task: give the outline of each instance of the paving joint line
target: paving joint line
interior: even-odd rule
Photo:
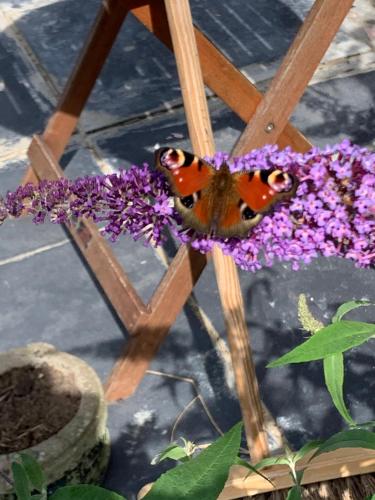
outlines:
[[[43,246],[33,250],[26,252],[1,260],[0,261],[0,266],[21,262],[36,255],[49,251],[62,246],[70,242],[68,238],[61,241],[53,244]]]

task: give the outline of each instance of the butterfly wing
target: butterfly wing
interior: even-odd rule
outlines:
[[[211,165],[197,156],[182,150],[165,147],[157,150],[155,156],[157,168],[164,173],[168,180],[175,197],[175,206],[183,218],[185,225],[193,228],[201,232],[209,232],[210,228],[211,214],[212,210],[211,183],[215,170]]]
[[[275,203],[279,200],[286,197],[290,197],[294,194],[296,187],[296,182],[293,176],[280,170],[258,170],[251,172],[238,174],[236,178],[236,187],[240,197],[252,211],[259,213],[264,213]]]
[[[269,210],[276,202],[284,198],[292,197],[296,190],[297,186],[297,182],[293,176],[280,170],[258,170],[251,172],[245,172],[234,174],[234,191],[231,202],[227,206],[226,211],[220,223],[220,231],[218,234],[224,236],[245,236],[251,228],[258,224],[263,219],[263,214]]]

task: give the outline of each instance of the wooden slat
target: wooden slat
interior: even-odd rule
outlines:
[[[201,156],[214,154],[215,150],[213,135],[203,82],[202,71],[200,64],[193,26],[189,3],[188,0],[164,0],[165,4],[169,28],[173,46],[184,104],[184,106],[190,137],[193,147],[195,153]]]
[[[258,386],[250,348],[244,312],[242,295],[236,267],[231,257],[224,257],[220,248],[215,246],[213,257],[217,279],[234,368],[237,391],[242,411],[248,446],[253,460],[259,460],[268,454],[268,447],[264,429],[264,422]],[[190,135],[192,141],[194,152],[201,156],[212,154],[214,150],[214,142],[210,122],[208,109],[189,4],[189,0],[165,0],[168,22],[174,50]]]
[[[194,29],[203,78],[207,86],[227,104],[244,122],[248,123],[262,99],[262,95],[257,89],[214,45],[199,29]],[[151,4],[132,9],[132,13],[169,48],[173,49],[164,8],[163,0],[154,0]],[[305,152],[311,148],[311,143],[295,128],[287,123],[277,141],[280,147],[283,148],[289,145],[296,151]]]
[[[353,3],[353,0],[316,0],[286,55],[265,96],[240,138],[234,150],[234,154],[238,155],[255,148],[261,147],[267,143],[276,143],[284,128],[294,108],[300,99],[307,85]]]
[[[344,477],[375,472],[375,451],[358,448],[342,448],[332,452],[320,455],[309,464],[304,474],[302,482],[303,485]],[[238,466],[232,466],[229,476],[224,489],[217,500],[230,500],[249,495],[254,495],[267,492],[291,487],[293,485],[289,470],[286,466],[274,466],[264,470],[265,475],[275,484],[274,489],[271,484],[257,474],[248,475],[248,469]],[[311,454],[310,454],[298,463],[297,470],[300,470],[305,467]]]
[[[166,273],[152,298],[150,305],[150,315],[141,317],[135,328],[136,335],[130,339],[121,357],[117,362],[107,382],[105,393],[107,401],[115,401],[119,399],[128,397],[134,393],[160,346],[183,308],[186,301],[206,264],[206,256],[189,248],[185,245],[180,247],[176,255],[170,264]]]
[[[251,461],[256,462],[265,457],[268,453],[267,437],[265,431],[262,407],[251,347],[249,340],[249,334],[245,319],[243,299],[236,267],[232,258],[223,254],[219,247],[215,246],[213,250],[213,257],[218,285],[231,355],[233,368],[235,376],[237,393],[241,406],[245,428],[248,437],[248,445],[251,452]]]
[[[83,218],[77,227],[70,224],[67,228],[80,249],[83,256],[94,273],[120,319],[124,323],[130,334],[134,334],[136,323],[146,314],[147,310],[116,258],[108,244],[100,234],[95,224]],[[41,137],[34,136],[28,152],[35,171],[40,178],[51,180],[55,180],[63,176],[63,172],[46,144]]]
[[[76,64],[55,111],[49,120],[43,135],[44,142],[48,145],[51,152],[58,162],[63,153],[77,124],[78,120],[106,60],[129,9],[135,5],[135,1],[125,0],[105,0],[102,4],[83,50],[80,54]],[[23,183],[31,182],[36,183],[38,179],[31,166],[23,179]]]

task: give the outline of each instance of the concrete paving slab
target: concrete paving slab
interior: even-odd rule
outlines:
[[[94,130],[106,127],[153,110],[169,109],[181,100],[174,60],[169,51],[130,15],[124,25],[81,119],[81,126],[86,130]],[[313,2],[309,0],[274,2],[272,10],[263,2],[244,3],[239,0],[231,0],[224,4],[193,0],[192,7],[194,20],[222,51],[256,83],[265,84],[274,73]],[[35,0],[28,2],[21,0],[0,2],[1,14],[6,20],[7,29],[30,53],[47,81],[46,101],[59,93],[70,72],[100,5],[99,0],[86,0],[84,9],[74,0],[57,1]],[[369,0],[358,0],[327,54],[318,72],[323,76],[315,76],[315,81],[336,77],[339,71],[345,74],[367,71],[375,67],[371,23],[375,18],[375,12]]]
[[[374,139],[375,113],[374,109],[375,99],[375,71],[367,73],[328,81],[308,87],[291,120],[315,145],[320,146],[341,142],[344,138],[348,138],[354,143],[374,147]]]
[[[164,108],[176,99],[180,100],[180,93],[174,61],[168,50],[152,37],[146,29],[140,26],[133,16],[129,16],[126,20],[109,58],[91,96],[81,121],[81,126],[87,130],[105,127],[131,116],[141,114],[153,108]],[[57,91],[61,90],[71,70],[93,21],[100,4],[97,0],[89,0],[90,8],[72,0],[61,2],[43,3],[39,7],[27,5],[20,9],[6,10],[15,18],[15,27],[23,43],[27,43],[50,78],[50,83]],[[142,85],[142,93],[138,92]]]
[[[25,159],[29,140],[24,138],[42,127],[44,121],[47,116],[46,112],[52,110],[47,106],[38,90],[34,85],[33,73],[31,67],[19,53],[19,49],[13,40],[0,31],[0,157],[0,169],[4,164]]]
[[[2,292],[0,299],[2,351],[34,341],[50,342],[61,349],[78,355],[92,365],[102,379],[109,373],[115,357],[113,345],[120,349],[122,345],[122,331],[115,321],[75,251],[68,243],[64,245],[24,259],[22,261],[1,266],[0,276]]]

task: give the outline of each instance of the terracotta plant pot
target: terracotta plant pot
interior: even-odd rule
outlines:
[[[12,443],[6,442],[10,452],[4,452],[4,442],[0,457],[0,471],[11,478],[10,465],[20,451],[33,455],[43,467],[50,489],[67,484],[86,483],[99,483],[104,474],[109,460],[109,435],[106,427],[107,411],[101,382],[93,369],[80,359],[69,354],[57,351],[51,344],[35,343],[22,348],[14,349],[0,355],[0,380],[6,381],[5,385],[17,375],[18,381],[15,390],[19,393],[10,395],[17,401],[17,397],[27,396],[28,389],[30,398],[32,393],[27,386],[33,387],[34,382],[30,380],[30,373],[35,373],[37,378],[43,378],[46,373],[51,389],[51,398],[58,402],[61,396],[60,410],[58,405],[49,405],[48,410],[51,414],[51,419],[41,411],[41,422],[22,434],[34,432],[32,445],[21,450],[22,442],[12,447]],[[49,427],[59,411],[68,415],[69,420],[57,431],[39,442],[35,434],[38,427]],[[10,485],[0,477],[0,500],[7,500],[15,498],[10,492]],[[8,388],[4,388],[3,382],[3,393],[0,398],[10,397]],[[28,414],[19,418],[15,415],[14,426],[20,420],[28,419]],[[71,414],[67,413],[67,405],[72,407]],[[67,395],[66,387],[70,387]],[[24,380],[21,379],[24,370]],[[45,402],[50,398],[44,397]]]

